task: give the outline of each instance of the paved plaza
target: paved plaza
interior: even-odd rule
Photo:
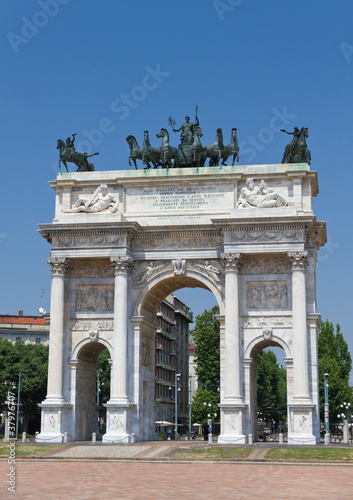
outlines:
[[[6,500],[15,498],[28,500],[53,499],[125,499],[153,500],[164,499],[254,499],[325,499],[352,498],[352,467],[343,465],[295,465],[255,463],[182,463],[133,461],[129,462],[113,461],[78,461],[48,460],[24,461],[17,460],[16,493],[7,492],[5,479],[9,465],[5,462],[0,462],[0,498]]]

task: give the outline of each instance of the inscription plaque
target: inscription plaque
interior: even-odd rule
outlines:
[[[197,187],[176,187],[150,188],[135,188],[127,190],[127,197],[126,212],[159,212],[176,211],[181,212],[195,210],[199,211],[222,210],[234,208],[234,185],[226,185],[222,184],[222,186],[201,185]]]

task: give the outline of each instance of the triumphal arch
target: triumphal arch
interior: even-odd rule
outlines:
[[[41,234],[51,245],[51,256],[48,260],[52,271],[50,341],[48,393],[42,404],[42,428],[38,439],[61,441],[64,431],[77,440],[89,439],[95,428],[95,406],[96,358],[102,350],[109,349],[111,364],[111,394],[107,404],[107,429],[102,441],[129,443],[133,432],[138,440],[148,440],[154,437],[155,323],[156,311],[162,300],[170,293],[184,287],[205,288],[213,293],[220,307],[221,353],[220,443],[247,443],[249,434],[256,435],[257,410],[256,401],[256,357],[267,346],[279,346],[284,349],[287,368],[288,418],[288,442],[292,444],[316,444],[319,438],[317,331],[320,321],[316,306],[315,274],[318,249],[327,241],[325,223],[316,221],[311,201],[318,193],[317,174],[305,163],[264,165],[179,168],[63,173],[50,183],[56,194],[55,217],[51,223],[39,225]]]

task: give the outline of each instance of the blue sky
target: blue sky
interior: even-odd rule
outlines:
[[[81,151],[100,152],[93,160],[97,170],[129,169],[126,136],[132,133],[142,145],[144,129],[150,130],[150,138],[167,124],[171,114],[180,126],[186,113],[193,117],[196,102],[205,145],[214,142],[216,129],[221,126],[227,142],[232,127],[237,127],[240,146],[240,164],[280,163],[289,136],[270,129],[274,116],[285,116],[287,130],[303,126],[309,127],[308,146],[312,153],[312,170],[318,170],[320,194],[313,202],[317,220],[327,220],[328,245],[320,250],[317,271],[318,310],[322,317],[340,325],[353,353],[352,308],[352,255],[353,105],[353,5],[350,1],[292,2],[280,0],[179,0],[174,2],[131,0],[127,2],[104,0],[28,0],[24,2],[8,2],[2,13],[0,48],[2,63],[1,94],[1,156],[2,172],[0,206],[0,313],[16,314],[20,308],[26,314],[36,314],[40,305],[49,309],[50,269],[46,261],[51,246],[37,234],[37,224],[51,222],[54,211],[54,192],[47,183],[58,174],[56,140],[77,132],[76,146],[81,145]],[[214,304],[213,295],[193,290],[189,293],[177,292],[197,314]]]

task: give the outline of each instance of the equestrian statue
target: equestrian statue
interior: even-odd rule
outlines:
[[[294,127],[294,132],[288,132],[282,128],[281,131],[293,136],[292,142],[286,145],[284,153],[282,160],[282,163],[306,163],[310,166],[311,158],[311,152],[307,149],[306,138],[309,137],[308,128],[302,127],[299,131],[299,127]]]
[[[96,153],[89,155],[85,152],[85,153],[76,152],[74,145],[76,133],[72,134],[72,138],[69,137],[66,139],[66,143],[60,139],[57,140],[57,149],[59,149],[59,169],[61,166],[61,162],[63,163],[68,173],[69,172],[66,161],[73,163],[78,167],[76,172],[91,171],[95,170],[94,164],[88,162],[87,158],[93,156],[100,154]]]

